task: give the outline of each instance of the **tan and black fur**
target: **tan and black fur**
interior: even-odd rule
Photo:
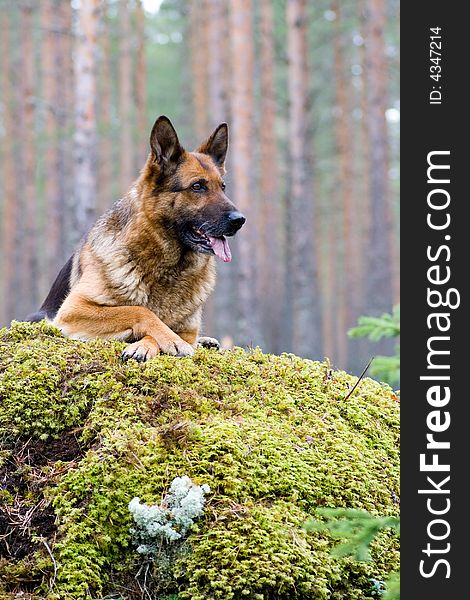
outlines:
[[[192,355],[197,344],[203,306],[215,284],[214,247],[222,260],[231,260],[226,236],[234,235],[246,220],[224,194],[225,157],[228,145],[228,127],[222,123],[196,152],[187,152],[181,146],[171,122],[165,117],[160,117],[153,127],[150,139],[151,152],[141,173],[126,195],[98,220],[84,239],[80,247],[61,270],[39,312],[27,318],[33,322],[47,317],[67,336],[85,340],[96,338],[125,340],[130,342],[123,354],[124,359],[147,360],[160,352],[180,356]]]

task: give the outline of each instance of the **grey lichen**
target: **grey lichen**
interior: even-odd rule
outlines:
[[[137,552],[146,556],[154,556],[162,544],[175,542],[185,537],[195,520],[203,513],[205,500],[204,495],[210,492],[210,487],[206,484],[199,486],[194,484],[187,475],[174,479],[166,496],[160,506],[141,503],[138,497],[133,498],[128,507],[137,527],[129,529],[138,545]]]

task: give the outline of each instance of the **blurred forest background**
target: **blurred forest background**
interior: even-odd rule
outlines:
[[[0,0],[0,202],[1,226],[0,325],[22,318],[39,307],[56,275],[91,222],[125,192],[145,162],[151,125],[163,113],[173,121],[184,147],[194,149],[221,121],[229,122],[231,139],[226,176],[227,194],[247,217],[247,223],[232,244],[234,259],[229,265],[218,262],[218,286],[205,311],[205,333],[239,345],[259,345],[272,352],[290,351],[313,358],[329,357],[334,365],[359,373],[373,354],[392,348],[346,336],[360,315],[381,315],[399,301],[398,242],[399,138],[399,1],[391,0],[147,0]]]

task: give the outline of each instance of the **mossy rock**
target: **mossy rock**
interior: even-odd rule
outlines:
[[[324,533],[306,533],[301,526],[320,507],[352,507],[383,515],[398,514],[399,406],[392,389],[367,378],[347,397],[357,379],[326,364],[288,355],[276,356],[239,349],[223,352],[201,349],[191,358],[158,357],[144,364],[120,361],[123,343],[99,341],[85,343],[66,339],[53,327],[42,324],[14,323],[0,334],[0,598],[97,599],[171,598],[201,600],[212,599],[373,599],[372,579],[383,580],[398,564],[397,539],[389,532],[375,540],[370,564],[330,555],[335,542]],[[196,483],[210,485],[205,511],[178,552],[169,548],[167,565],[144,563],[133,544],[128,503],[135,495],[148,504],[160,503],[173,478],[186,474]]]

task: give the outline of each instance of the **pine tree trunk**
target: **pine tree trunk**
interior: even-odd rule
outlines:
[[[191,58],[193,105],[195,144],[199,144],[209,135],[208,114],[208,24],[209,17],[208,12],[208,0],[190,0],[189,5],[190,33],[190,42]]]
[[[359,7],[360,31],[364,41],[360,47],[360,58],[362,71],[360,97],[360,105],[361,119],[359,137],[359,159],[358,171],[355,178],[356,182],[356,194],[358,198],[358,209],[360,216],[359,230],[360,238],[360,276],[361,286],[364,290],[361,297],[361,314],[365,314],[366,302],[365,284],[367,275],[367,263],[366,259],[369,250],[371,201],[370,196],[371,189],[370,182],[370,154],[368,124],[368,82],[366,48],[365,40],[367,35],[366,28],[366,0],[360,0]]]
[[[341,236],[341,227],[343,224],[339,218],[338,227],[334,227],[335,245],[336,255],[335,266],[333,274],[334,297],[335,309],[336,342],[335,346],[334,361],[337,366],[342,369],[347,369],[348,353],[348,343],[347,332],[348,328],[347,319],[347,300],[344,282],[345,273],[344,272],[346,260],[343,253],[340,252],[338,241],[339,236]]]
[[[35,309],[38,301],[37,222],[36,205],[36,180],[35,175],[36,167],[35,110],[35,82],[33,32],[33,16],[34,4],[26,0],[20,4],[20,32],[22,65],[21,69],[22,127],[21,143],[22,159],[22,199],[21,264],[20,268],[21,286],[21,294],[19,300],[19,314],[23,319],[30,312]]]
[[[291,338],[293,351],[302,356],[318,358],[322,353],[320,307],[320,298],[317,289],[317,270],[314,239],[314,203],[311,173],[309,138],[307,134],[309,127],[309,94],[308,37],[306,12],[307,4],[306,0],[287,0],[288,48],[289,137],[290,174],[290,188],[287,204],[288,230],[287,246],[289,250],[288,275],[287,288],[290,292],[289,302],[292,324]]]
[[[75,223],[74,232],[76,241],[89,230],[95,218],[97,187],[96,150],[97,141],[96,100],[97,92],[96,69],[97,40],[99,20],[99,0],[82,0],[78,15],[78,30],[76,42],[75,63],[75,189],[76,196],[74,217]]]
[[[59,1],[55,1],[42,4],[42,24],[43,36],[42,59],[45,145],[44,154],[45,197],[46,209],[45,238],[47,242],[45,246],[47,254],[47,280],[42,287],[44,292],[46,287],[54,280],[60,266],[62,233],[61,229],[62,215],[62,207],[58,172],[57,168],[59,163],[59,137],[57,113],[64,108],[56,103],[61,92],[62,86],[58,89],[60,79],[57,75],[56,70],[57,46],[62,35],[60,31],[61,25],[57,12]]]
[[[121,137],[120,142],[120,195],[124,195],[135,177],[133,155],[132,124],[132,69],[130,9],[128,0],[119,0],[119,116]]]
[[[117,191],[114,184],[115,178],[114,167],[114,146],[112,138],[112,125],[111,116],[112,100],[111,87],[112,83],[111,52],[111,43],[110,24],[103,13],[100,38],[101,48],[101,56],[99,84],[99,119],[100,125],[98,175],[98,212],[101,214],[108,210],[115,199],[114,195]]]
[[[368,294],[369,314],[376,315],[391,309],[392,293],[390,237],[389,190],[388,161],[388,140],[385,116],[387,92],[386,87],[386,61],[383,35],[385,20],[385,0],[367,0],[366,68],[368,92],[368,131],[370,154],[370,163],[371,225],[367,288]]]
[[[226,21],[228,16],[225,9],[224,3],[219,0],[207,0],[207,10],[210,17],[210,25],[207,29],[208,57],[207,69],[208,69],[208,97],[209,112],[208,116],[209,128],[212,129],[227,119],[227,91],[224,84],[224,72],[228,67],[226,28]]]
[[[143,7],[142,0],[137,0],[136,5],[136,35],[137,39],[136,62],[136,77],[135,86],[136,102],[137,124],[137,138],[135,172],[137,173],[142,167],[148,154],[148,141],[149,135],[147,121],[146,81],[145,39],[145,15]]]
[[[70,2],[56,1],[56,17],[59,24],[58,33],[55,46],[55,82],[56,95],[55,102],[59,135],[59,147],[57,167],[57,175],[59,184],[62,212],[61,252],[58,261],[62,265],[67,261],[74,248],[79,235],[75,231],[75,171],[75,147],[73,140],[76,113],[75,108],[76,97],[74,71],[75,67],[73,57],[75,46],[75,37],[72,30],[73,14],[73,9]]]
[[[210,84],[209,71],[209,63],[215,59],[209,52],[210,42],[209,33],[213,28],[208,25],[209,18],[212,23],[210,0],[189,0],[190,41],[192,98],[193,104],[193,133],[195,137],[194,142],[196,146],[208,137],[210,128],[209,121]],[[215,313],[214,298],[210,297],[204,307],[203,318],[203,331],[208,335],[216,334],[215,327]]]
[[[332,0],[332,11],[336,14],[334,46],[336,102],[336,140],[339,174],[339,180],[337,188],[340,199],[341,213],[343,217],[341,246],[342,252],[342,264],[339,273],[338,283],[340,324],[339,365],[345,369],[349,363],[347,330],[356,324],[360,309],[360,246],[360,236],[357,226],[357,222],[361,215],[357,209],[354,194],[354,168],[352,118],[352,112],[349,99],[353,96],[353,90],[347,86],[350,79],[350,68],[346,68],[345,61],[345,37],[343,32],[344,22],[341,16],[341,6],[339,0]]]
[[[258,248],[259,281],[258,294],[261,309],[263,330],[268,347],[272,352],[281,351],[280,336],[282,302],[283,303],[281,279],[281,242],[279,233],[280,209],[278,157],[275,129],[276,125],[275,69],[273,7],[272,0],[261,0],[260,5],[260,115],[259,129],[260,133],[260,159],[259,163],[260,179],[260,208],[259,212],[260,238]]]
[[[232,103],[231,183],[232,197],[237,207],[247,217],[247,224],[239,234],[236,258],[237,262],[238,302],[238,323],[236,344],[261,344],[258,312],[258,308],[255,304],[256,274],[256,252],[258,244],[256,213],[256,196],[253,184],[253,95],[254,59],[251,0],[231,0],[230,5],[231,11],[230,15],[232,70],[232,82],[231,99]]]
[[[335,282],[336,262],[335,264],[337,232],[335,228],[334,218],[332,214],[328,214],[324,224],[324,233],[321,238],[326,248],[324,259],[322,283],[323,314],[322,323],[323,345],[323,354],[336,365],[336,322],[335,315],[336,311]]]
[[[17,242],[17,206],[18,198],[15,177],[15,168],[13,151],[14,147],[13,143],[15,132],[14,116],[12,110],[11,84],[10,80],[11,68],[11,20],[7,9],[0,12],[0,68],[2,104],[4,113],[3,118],[4,127],[3,144],[3,184],[2,188],[3,198],[2,243],[1,263],[2,267],[2,294],[3,298],[1,319],[3,325],[7,325],[15,315],[15,297],[18,292],[16,278],[17,270],[15,249]]]
[[[228,120],[228,113],[227,90],[225,84],[225,73],[228,69],[228,49],[227,12],[224,3],[219,0],[207,0],[206,8],[210,17],[210,26],[206,28],[207,36],[207,54],[208,124],[208,131],[205,136],[219,124]],[[227,314],[231,314],[234,308],[231,295],[232,279],[235,264],[217,264],[217,284],[214,292],[204,308],[203,326],[208,335],[213,335],[222,341],[229,333],[227,329]]]

